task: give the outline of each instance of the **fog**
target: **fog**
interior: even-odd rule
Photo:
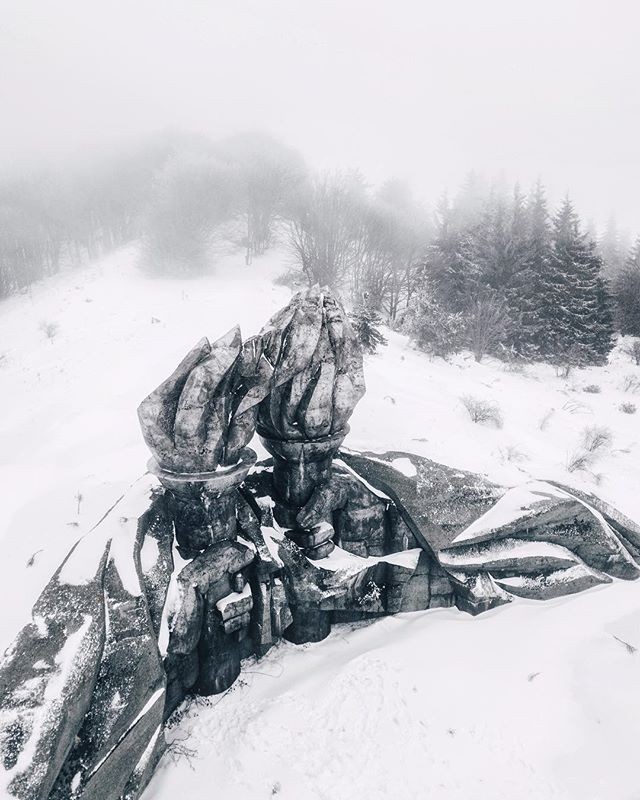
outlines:
[[[614,213],[621,225],[637,232],[640,215],[639,104],[638,6],[632,0],[607,3],[579,0],[417,2],[406,0],[325,0],[315,3],[292,0],[209,2],[202,0],[135,0],[3,1],[0,29],[1,164],[22,166],[73,157],[172,127],[219,137],[243,129],[264,129],[301,150],[313,168],[358,167],[373,184],[393,175],[408,180],[420,196],[433,203],[446,187],[453,191],[469,170],[522,182],[524,188],[541,176],[554,200],[569,191],[581,213],[601,226]]]

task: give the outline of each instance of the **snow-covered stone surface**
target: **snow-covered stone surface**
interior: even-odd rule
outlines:
[[[150,609],[156,599],[163,604],[169,577],[153,581],[151,599],[147,599],[147,578],[154,573],[154,565],[147,556],[143,569],[141,554],[147,534],[153,532],[157,556],[174,535],[155,479],[148,475],[140,479],[91,531],[79,540],[43,591],[32,611],[32,623],[22,629],[0,665],[0,753],[4,769],[0,769],[1,795],[30,800],[69,800],[115,800],[125,793],[133,799],[146,782],[163,749],[157,731],[162,723],[166,683]]]
[[[611,577],[634,579],[640,574],[640,532],[634,522],[619,517],[617,524],[608,514],[611,524],[597,506],[607,510],[596,498],[582,493],[574,495],[569,488],[537,481],[508,491],[496,504],[459,534],[448,547],[440,552],[440,562],[458,569],[476,571],[481,568],[494,575],[518,579],[526,572],[551,573],[565,567],[596,582],[599,575],[607,583]],[[556,591],[560,589],[563,582],[560,577],[555,582]],[[533,591],[536,582],[529,578],[528,586]],[[575,569],[579,565],[587,568],[582,570]]]

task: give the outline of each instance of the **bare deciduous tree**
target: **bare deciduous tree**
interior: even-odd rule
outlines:
[[[200,152],[183,151],[170,158],[156,180],[154,196],[143,226],[143,241],[146,266],[152,272],[186,273],[200,270],[204,268],[216,226],[230,216],[233,196],[233,184],[231,170],[213,156]]]
[[[346,280],[357,257],[364,202],[364,187],[359,175],[326,174],[310,182],[300,193],[290,213],[287,238],[289,247],[311,285],[317,283],[338,287]]]
[[[484,356],[497,348],[499,344],[505,340],[510,322],[506,302],[501,296],[494,292],[488,290],[481,293],[470,303],[466,318],[466,336],[468,345],[474,355],[475,360],[480,362]]]
[[[255,254],[260,256],[271,245],[275,223],[287,214],[293,197],[306,176],[306,168],[303,160],[298,152],[265,134],[247,133],[232,137],[216,145],[216,151],[222,160],[228,163],[234,174],[237,205],[246,222],[247,264]]]

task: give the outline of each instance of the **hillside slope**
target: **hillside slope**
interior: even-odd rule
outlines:
[[[473,619],[449,609],[390,618],[368,626],[339,627],[325,643],[297,648],[283,643],[259,663],[249,663],[230,693],[194,704],[171,734],[178,741],[144,796],[158,800],[177,796],[206,797],[214,785],[218,795],[251,800],[268,797],[352,800],[368,798],[502,798],[631,798],[637,795],[633,748],[640,726],[640,585],[616,582],[611,586],[550,603],[521,601]],[[273,312],[288,300],[289,291],[271,281],[281,270],[282,254],[274,253],[246,268],[241,254],[224,259],[212,276],[186,281],[150,279],[136,273],[134,248],[116,253],[81,273],[62,275],[0,305],[0,484],[3,488],[0,539],[4,548],[0,645],[3,649],[28,617],[30,605],[71,544],[99,518],[144,469],[148,456],[134,414],[139,400],[172,370],[188,348],[204,335],[215,338],[239,321],[246,336],[256,332]],[[607,367],[577,371],[564,380],[548,365],[535,365],[515,373],[493,359],[478,365],[465,353],[445,362],[416,351],[404,336],[389,332],[389,346],[365,360],[368,392],[355,411],[347,444],[352,448],[409,450],[510,485],[533,478],[554,478],[597,493],[635,519],[640,519],[640,496],[637,491],[640,446],[640,416],[620,412],[621,402],[640,402],[630,375],[640,384],[640,369],[616,351]],[[586,429],[607,428],[609,440],[590,456],[587,470],[567,472],[567,465],[582,448]],[[503,427],[473,423],[461,399],[467,395],[499,405]],[[49,340],[42,322],[59,326]],[[597,393],[582,390],[597,384]]]

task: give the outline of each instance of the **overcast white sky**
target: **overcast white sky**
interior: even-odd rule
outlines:
[[[634,232],[640,229],[640,3],[629,0],[333,0],[0,0],[0,161],[27,161],[76,152],[171,126],[220,136],[244,128],[264,128],[300,148],[313,166],[324,167],[358,166],[374,183],[393,175],[409,179],[420,195],[431,201],[446,187],[454,188],[470,169],[531,183],[540,175],[558,197],[569,189],[583,215],[602,223],[613,213]]]

